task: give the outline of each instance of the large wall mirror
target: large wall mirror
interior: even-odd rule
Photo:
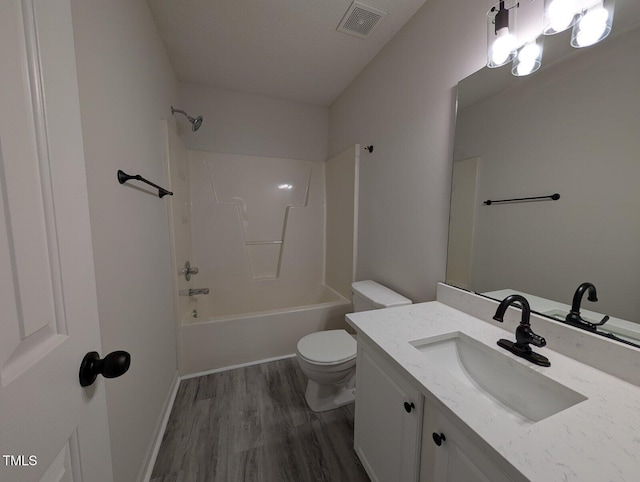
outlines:
[[[581,314],[589,321],[598,322],[606,313],[611,319],[597,330],[640,344],[640,9],[637,1],[618,2],[613,34],[598,45],[579,50],[569,48],[570,31],[545,39],[544,68],[525,78],[512,77],[509,67],[482,70],[460,82],[458,91],[447,283],[498,299],[514,292],[526,294],[535,312],[564,320],[577,287],[585,281],[595,284],[599,301],[590,303],[584,295]],[[542,196],[560,193],[559,200],[484,204],[484,201]]]

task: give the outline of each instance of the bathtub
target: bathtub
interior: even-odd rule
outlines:
[[[322,285],[303,296],[289,301],[290,306],[241,313],[241,306],[237,307],[236,313],[217,314],[205,296],[195,298],[180,325],[179,350],[181,375],[192,375],[294,354],[298,340],[309,333],[329,329],[347,328],[344,318],[345,314],[352,311],[351,301],[346,299],[327,286]],[[198,318],[192,318],[191,313],[195,309],[198,314]]]

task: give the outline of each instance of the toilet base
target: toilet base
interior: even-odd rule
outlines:
[[[355,402],[355,377],[352,377],[348,382],[336,385],[334,384],[322,385],[312,380],[308,381],[305,393],[305,399],[310,409],[315,412],[322,412],[334,409]]]

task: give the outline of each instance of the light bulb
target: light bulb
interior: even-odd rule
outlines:
[[[528,75],[539,69],[541,64],[542,48],[534,41],[526,44],[518,51],[516,59],[514,61],[514,65],[512,69],[512,73],[517,76],[523,76]]]
[[[578,10],[576,0],[552,0],[547,7],[545,12],[546,16],[546,23],[544,34],[553,34],[561,32],[571,27],[574,19]]]
[[[590,10],[582,17],[577,25],[578,31],[576,35],[575,41],[576,47],[584,47],[592,45],[596,43],[602,39],[608,27],[607,22],[609,14],[605,8],[601,5]]]
[[[613,15],[613,10],[609,5],[609,10],[605,8],[603,2],[599,2],[588,10],[587,10],[578,23],[573,28],[573,34],[571,37],[571,45],[578,48],[583,47],[587,47],[599,42],[607,36],[611,30],[611,22]]]
[[[498,37],[494,42],[492,46],[492,53],[491,57],[494,64],[497,66],[505,64],[509,59],[516,46],[516,40],[514,36],[510,34],[508,28],[504,28],[497,32]]]
[[[515,55],[518,44],[517,14],[518,6],[517,0],[502,0],[494,5],[487,13],[487,66],[490,68],[500,67],[512,61]]]
[[[539,45],[534,42],[530,42],[523,47],[518,54],[518,58],[522,61],[535,61],[539,57],[541,49]]]
[[[533,61],[521,61],[516,68],[517,75],[520,76],[524,76],[528,75],[532,73],[535,67],[535,62]]]

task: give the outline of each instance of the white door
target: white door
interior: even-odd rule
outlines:
[[[111,481],[112,476],[103,379],[88,388],[81,388],[78,379],[79,367],[85,352],[100,351],[97,309],[72,26],[69,0],[0,0],[0,481]]]

